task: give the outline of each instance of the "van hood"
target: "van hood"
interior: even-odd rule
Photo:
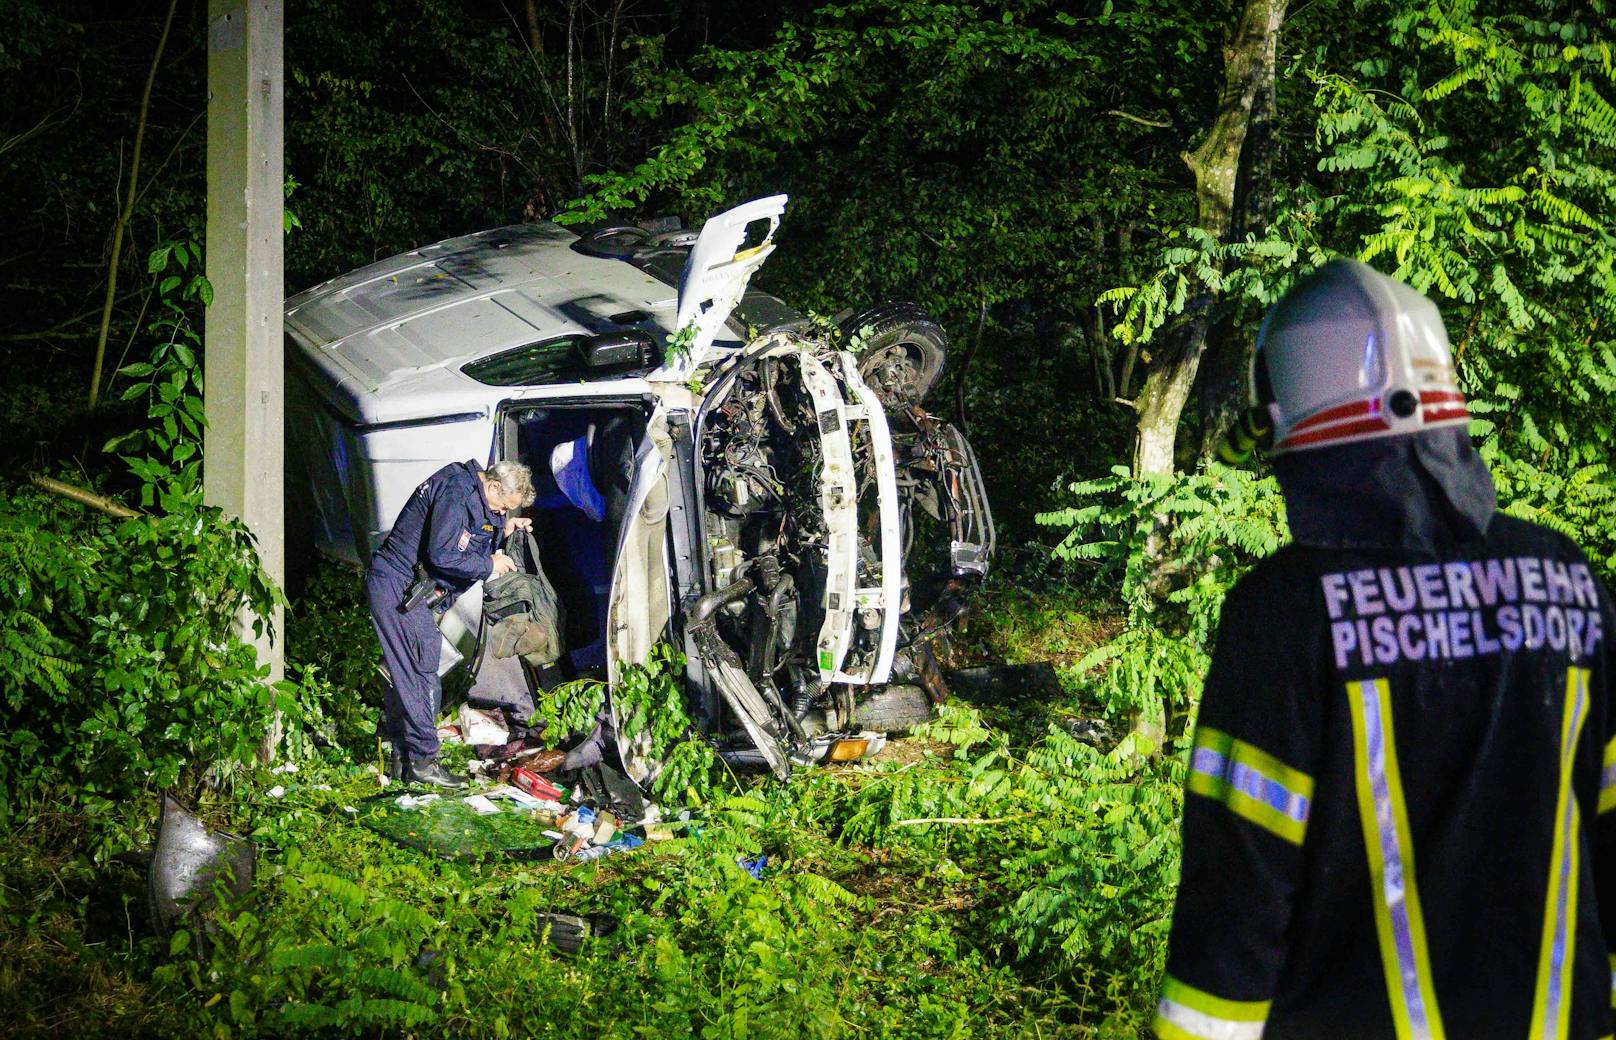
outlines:
[[[1278,455],[1271,462],[1284,495],[1292,538],[1299,544],[1330,548],[1400,548],[1434,553],[1450,546],[1483,538],[1496,508],[1496,492],[1491,476],[1463,428],[1441,428],[1413,434]]]

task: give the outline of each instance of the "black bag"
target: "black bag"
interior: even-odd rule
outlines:
[[[531,531],[517,531],[508,542],[506,551],[517,564],[517,570],[485,583],[483,609],[490,652],[497,658],[520,656],[534,667],[543,667],[553,663],[563,655],[564,613],[553,587],[543,571],[536,542]]]

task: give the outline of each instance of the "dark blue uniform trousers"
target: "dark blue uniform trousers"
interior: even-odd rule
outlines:
[[[380,643],[383,660],[392,682],[387,686],[385,718],[395,755],[401,752],[411,759],[429,759],[437,755],[440,743],[436,730],[436,718],[441,706],[441,684],[438,674],[442,638],[429,607],[423,601],[407,612],[400,612],[408,582],[390,573],[373,567],[366,573],[366,588],[371,618]]]

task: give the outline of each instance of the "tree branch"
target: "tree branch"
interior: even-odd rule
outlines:
[[[1025,818],[1035,814],[1031,813],[1023,813],[1010,816],[993,818],[934,817],[907,819],[894,821],[892,826],[916,826],[934,824],[967,825],[997,825]]]
[[[141,150],[146,129],[153,87],[177,6],[177,0],[170,0],[160,36],[144,87],[132,150],[130,179],[125,202],[116,220],[108,269],[108,281],[95,354],[88,403],[91,410],[97,407],[100,395],[100,385],[112,312],[116,297],[118,272],[124,234],[136,201]]]
[[[1175,125],[1169,120],[1164,121],[1151,119],[1116,109],[1107,110],[1105,114],[1139,124],[1147,127],[1169,129]]]
[[[32,484],[42,489],[64,497],[119,519],[130,519],[138,517],[140,513],[106,497],[72,485],[43,476],[36,475],[29,478]]]

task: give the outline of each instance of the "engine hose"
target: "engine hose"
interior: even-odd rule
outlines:
[[[720,608],[748,594],[755,588],[755,584],[751,578],[742,577],[723,588],[700,597],[690,609],[688,617],[688,627],[693,629],[708,623]]]
[[[774,372],[775,360],[771,358],[763,361],[761,365],[761,374],[765,399],[771,414],[777,423],[788,435],[795,434],[797,426],[786,418],[774,386]]]

